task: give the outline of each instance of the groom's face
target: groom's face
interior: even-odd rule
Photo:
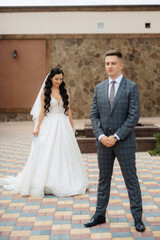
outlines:
[[[115,79],[121,75],[121,71],[124,66],[124,65],[122,61],[122,59],[121,59],[116,56],[107,56],[105,59],[105,68],[108,75],[113,80]]]

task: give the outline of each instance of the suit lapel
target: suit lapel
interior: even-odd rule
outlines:
[[[116,96],[114,100],[113,105],[111,110],[111,114],[112,113],[116,106],[120,97],[124,90],[126,86],[126,81],[124,77],[123,77],[120,83]]]

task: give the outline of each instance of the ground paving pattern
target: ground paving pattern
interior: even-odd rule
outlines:
[[[42,198],[24,197],[17,195],[13,195],[11,192],[5,191],[0,186],[0,240],[32,240],[36,239],[41,240],[67,240],[72,239],[121,240],[160,240],[160,157],[152,157],[146,152],[136,153],[137,168],[142,192],[144,213],[143,218],[147,230],[143,233],[135,232],[134,223],[130,212],[128,196],[121,172],[117,161],[115,161],[110,200],[106,215],[106,223],[92,228],[84,228],[83,223],[87,222],[95,211],[97,187],[98,175],[97,154],[82,154],[89,180],[89,189],[85,195],[72,197],[60,198],[52,195],[48,195]],[[7,123],[0,123],[0,177],[7,175],[15,175],[22,170],[27,160],[30,149],[32,138],[32,132],[33,124],[30,122],[11,122]]]

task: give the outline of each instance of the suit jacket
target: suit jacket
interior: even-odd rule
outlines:
[[[135,146],[135,139],[134,128],[138,121],[140,114],[140,107],[139,94],[137,85],[133,82],[123,77],[121,81],[111,109],[110,108],[108,95],[109,79],[106,80],[98,84],[95,89],[91,111],[91,118],[93,129],[94,134],[97,139],[101,134],[105,134],[107,136],[111,135],[115,133],[119,136],[120,140],[117,144],[126,147],[131,147]],[[96,146],[102,146],[102,144],[97,140]]]

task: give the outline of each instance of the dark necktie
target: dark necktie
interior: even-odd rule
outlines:
[[[114,99],[115,92],[115,88],[114,83],[115,85],[116,81],[112,81],[111,84],[112,84],[110,92],[110,99],[109,97],[110,104],[110,108],[112,108],[112,106]]]

